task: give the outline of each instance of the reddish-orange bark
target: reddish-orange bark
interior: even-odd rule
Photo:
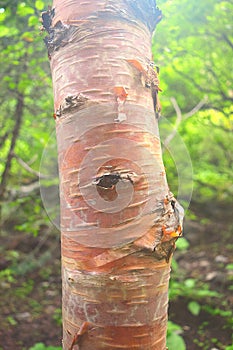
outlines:
[[[161,16],[153,0],[86,1],[78,0],[54,0],[53,7],[44,17],[49,36],[46,40],[49,52],[53,82],[59,159],[61,211],[63,302],[63,348],[84,350],[115,349],[165,350],[170,259],[176,240],[181,234],[181,223],[176,210],[176,202],[169,190],[162,160],[157,121],[154,112],[153,93],[157,94],[159,90],[156,73],[150,78],[149,73],[153,67],[151,60],[151,33]]]

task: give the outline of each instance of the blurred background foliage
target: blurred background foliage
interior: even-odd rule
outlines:
[[[161,96],[164,116],[175,126],[178,121],[178,131],[185,143],[191,157],[193,168],[193,183],[194,187],[193,200],[202,203],[213,200],[231,202],[233,192],[232,173],[233,154],[232,150],[233,134],[233,72],[232,68],[233,50],[233,36],[231,15],[233,10],[233,5],[231,1],[206,0],[201,2],[183,0],[177,1],[161,0],[159,4],[163,10],[164,18],[158,25],[153,42],[153,52],[155,61],[160,67],[160,74],[161,86],[164,92]],[[167,172],[171,187],[177,188],[176,181],[177,176],[175,166],[169,159],[165,151],[165,161],[167,165]],[[177,142],[175,136],[170,146],[171,149]]]
[[[192,193],[192,202],[187,214],[189,220],[197,220],[205,224],[211,211],[224,210],[232,207],[233,184],[232,180],[233,140],[233,72],[232,68],[233,50],[233,26],[232,21],[233,5],[232,1],[208,0],[201,2],[182,0],[161,0],[157,2],[163,13],[163,19],[156,30],[152,45],[154,62],[160,67],[162,114],[160,126],[165,165],[171,190],[179,197],[187,209]],[[34,287],[33,277],[29,274],[37,272],[40,278],[49,279],[54,272],[52,267],[46,265],[59,249],[59,233],[50,223],[40,196],[40,181],[45,192],[50,194],[47,210],[51,209],[50,217],[56,218],[58,211],[57,185],[56,146],[54,129],[52,88],[49,62],[43,41],[44,33],[40,31],[40,12],[48,8],[49,0],[0,0],[0,70],[1,84],[0,99],[1,103],[0,122],[0,213],[1,217],[0,282],[4,290],[14,286],[20,295],[28,298]],[[219,298],[218,292],[210,291],[208,285],[198,282],[198,277],[189,279],[185,273],[181,273],[175,258],[173,264],[174,278],[171,284],[170,297],[175,300],[180,297],[187,298],[187,307],[192,315],[199,315],[201,307],[200,299],[208,297]],[[185,349],[180,327],[170,321],[168,333],[169,350],[178,349]],[[220,309],[210,307],[208,313],[214,312],[226,318],[228,323],[230,315],[225,313],[227,306],[222,303]],[[55,324],[60,325],[60,310],[58,305],[51,314]],[[179,247],[180,251],[187,252],[190,248],[189,240],[183,240]],[[9,313],[6,323],[15,328],[19,322]],[[35,319],[39,317],[40,307],[35,301],[31,301]],[[36,349],[48,348],[37,340]],[[210,349],[199,342],[195,348]],[[16,286],[20,275],[24,281],[21,286]],[[225,264],[223,268],[232,271],[232,264]],[[19,243],[24,234],[23,249]],[[48,244],[48,239],[58,243]],[[55,207],[49,209],[49,202]],[[19,349],[28,349],[22,345]]]
[[[41,11],[47,6],[47,2],[41,1],[0,1],[0,57],[1,63],[0,67],[1,85],[0,97],[1,101],[0,128],[0,175],[1,217],[3,221],[8,220],[9,213],[12,220],[11,213],[16,213],[18,208],[23,208],[22,223],[28,218],[32,227],[41,216],[39,198],[35,206],[29,205],[31,196],[38,195],[40,162],[43,151],[54,127],[53,112],[53,103],[51,79],[49,63],[43,40],[43,35],[40,31],[40,21]]]

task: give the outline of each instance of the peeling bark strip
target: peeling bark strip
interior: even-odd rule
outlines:
[[[162,91],[159,86],[159,78],[158,80],[159,68],[151,61],[147,62],[147,68],[145,69],[139,61],[132,59],[131,60],[127,60],[127,62],[133,66],[140,73],[140,77],[143,85],[151,90],[151,94],[153,101],[154,108],[156,119],[159,119],[161,110],[161,105],[159,100],[158,93],[160,91]]]
[[[151,60],[151,36],[155,26],[162,17],[153,0],[54,0],[52,8],[42,15],[43,24],[49,35],[45,40],[49,51],[54,91],[54,105],[57,131],[60,184],[63,295],[63,350],[107,350],[111,349],[166,350],[166,335],[168,292],[171,256],[175,246],[175,242],[182,234],[183,211],[169,190],[162,160],[157,120],[154,116],[154,110],[159,113],[160,107],[157,94],[159,90],[158,72]]]

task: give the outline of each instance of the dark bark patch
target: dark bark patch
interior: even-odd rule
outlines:
[[[93,180],[92,184],[97,186],[97,190],[99,194],[104,200],[109,201],[115,201],[118,196],[117,190],[116,189],[116,185],[121,181],[127,181],[132,185],[134,184],[134,180],[133,177],[135,177],[135,174],[131,176],[130,174],[121,174],[117,172],[113,173],[107,173],[97,177]]]
[[[121,175],[118,173],[113,173],[109,174],[105,174],[99,177],[96,177],[93,182],[94,185],[101,187],[105,189],[112,189],[121,179]]]
[[[64,24],[60,21],[58,21],[54,27],[49,27],[48,31],[49,35],[44,38],[44,41],[47,47],[48,51],[49,58],[51,58],[52,53],[59,50],[59,48],[64,46],[68,43],[68,39],[71,35],[76,29],[72,26]]]
[[[41,14],[42,20],[42,24],[44,29],[49,33],[52,23],[52,20],[55,14],[55,9],[53,8],[54,9],[49,8],[48,11],[42,12],[42,16]]]
[[[159,244],[154,248],[154,253],[157,259],[160,260],[165,259],[167,263],[169,262],[170,258],[173,253],[175,249],[175,243],[177,239],[175,238],[174,238],[169,241],[166,241]]]
[[[70,96],[66,97],[64,102],[55,113],[55,117],[59,118],[61,117],[72,109],[76,108],[77,109],[83,109],[88,100],[88,98],[84,96],[84,95],[80,93],[80,94],[74,96]]]
[[[117,172],[115,173],[108,173],[101,176],[97,177],[93,180],[93,184],[94,184],[105,189],[111,189],[120,181],[129,181],[132,185],[134,182],[131,175],[127,174],[121,175],[121,174]]]
[[[139,22],[143,23],[147,27],[152,34],[157,24],[162,18],[162,13],[156,5],[156,0],[124,0],[119,3],[115,1],[109,1],[105,8],[101,12],[101,10],[95,13],[96,17],[103,18],[110,21],[110,20],[114,21],[114,17],[115,18],[138,25]]]
[[[134,16],[136,20],[140,20],[143,24],[147,26],[151,33],[153,32],[156,26],[160,21],[162,18],[162,13],[156,5],[156,1],[154,0],[145,1],[131,0],[125,0],[126,3],[131,11],[130,11]]]
[[[59,21],[53,26],[52,27],[52,22],[55,15],[55,9],[53,8],[54,9],[49,8],[48,11],[43,12],[42,15],[42,21],[43,29],[47,31],[48,35],[44,38],[44,41],[46,45],[48,50],[48,55],[50,59],[52,54],[52,53],[57,50],[61,47],[66,45],[68,41],[69,36],[75,31],[75,27],[68,25],[64,24],[60,21]]]

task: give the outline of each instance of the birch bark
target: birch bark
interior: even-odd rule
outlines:
[[[157,97],[159,88],[156,69],[152,63],[151,38],[154,28],[161,18],[161,13],[153,0],[106,0],[87,1],[79,0],[54,0],[52,9],[42,15],[44,27],[49,33],[46,39],[51,65],[59,160],[61,216],[63,300],[63,350],[79,349],[84,350],[119,349],[165,350],[170,262],[176,239],[181,235],[181,217],[178,204],[169,190],[162,159],[157,120],[155,116],[160,108]]]

